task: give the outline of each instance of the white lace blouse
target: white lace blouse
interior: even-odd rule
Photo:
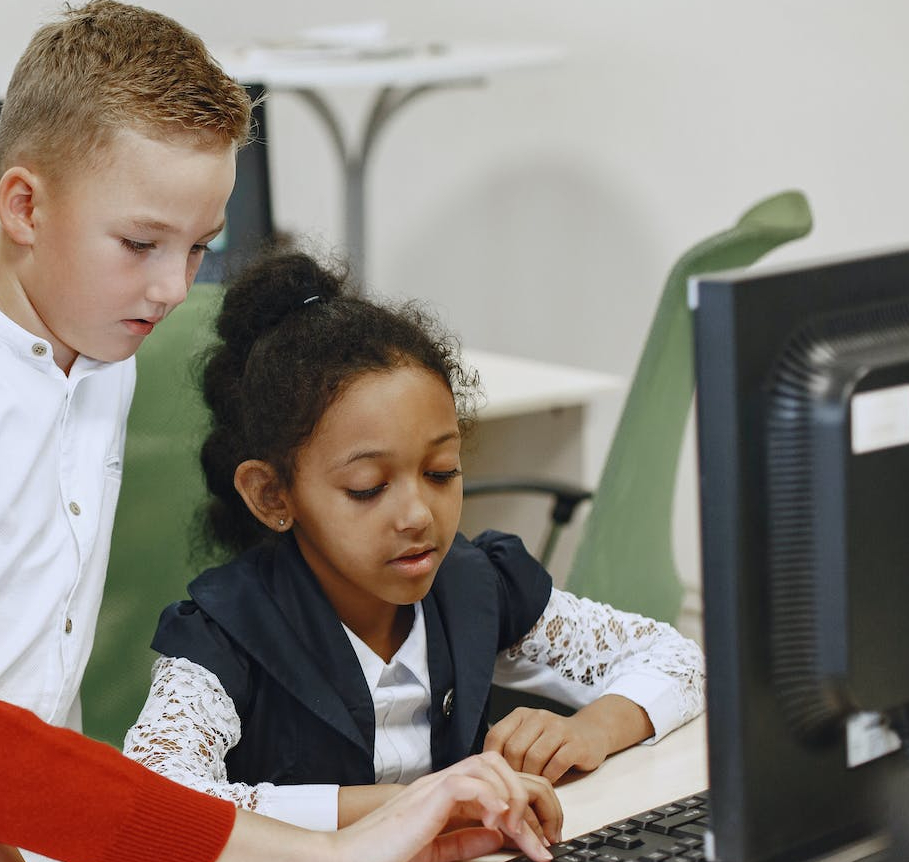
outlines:
[[[524,639],[498,655],[493,680],[503,686],[546,695],[574,707],[581,707],[606,694],[622,694],[645,709],[655,730],[652,743],[701,712],[704,704],[704,664],[700,648],[669,625],[554,589],[541,617]],[[240,807],[311,829],[336,829],[338,785],[252,785],[228,782],[225,755],[240,739],[241,725],[233,703],[214,674],[187,659],[162,657],[153,666],[151,691],[137,721],[125,737],[124,754],[177,782],[231,801]],[[377,782],[409,781],[431,770],[428,710],[431,702],[423,615],[417,604],[412,632],[388,666],[348,631],[373,696],[376,712],[375,766]]]

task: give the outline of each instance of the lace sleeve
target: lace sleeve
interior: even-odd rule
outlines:
[[[607,692],[623,693],[648,687],[669,703],[663,732],[690,720],[704,709],[704,662],[700,648],[669,625],[559,590],[554,590],[542,615],[525,637],[500,654],[496,663],[495,682],[505,686],[548,695],[576,707],[584,706]],[[642,698],[631,696],[638,703]]]
[[[319,830],[337,829],[338,803],[338,785],[317,784],[276,786],[266,781],[253,785],[229,781],[225,761],[226,753],[240,741],[241,724],[233,702],[215,675],[205,668],[184,658],[161,657],[153,665],[151,691],[137,721],[125,737],[124,752],[128,757],[173,780],[207,794],[231,801],[237,806],[304,828]]]
[[[123,753],[148,768],[191,788],[232,801],[239,807],[253,811],[258,810],[260,785],[253,786],[240,783],[228,783],[225,759],[227,753],[240,740],[240,721],[233,704],[216,676],[206,669],[184,658],[161,657],[152,667],[152,683],[148,698],[135,724],[126,734]]]

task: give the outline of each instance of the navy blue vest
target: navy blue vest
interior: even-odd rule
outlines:
[[[242,739],[225,759],[230,782],[290,784],[323,783],[350,785],[375,783],[373,756],[375,729],[373,701],[355,653],[335,613],[289,533],[273,545],[258,546],[225,566],[205,571],[188,586],[191,599],[165,608],[151,646],[164,655],[187,658],[213,671],[234,703],[242,724]],[[496,654],[519,640],[539,618],[551,594],[551,578],[515,537],[488,530],[471,543],[459,533],[423,603],[431,685],[431,749],[434,769],[443,768],[481,749],[487,726],[488,697]],[[448,692],[450,709],[442,708]]]

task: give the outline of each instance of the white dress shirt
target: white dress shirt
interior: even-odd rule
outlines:
[[[422,605],[414,604],[415,615],[410,634],[388,664],[352,631],[342,623],[360,662],[374,704],[375,720],[374,765],[376,783],[408,783],[432,771],[432,758],[430,746],[431,730],[429,718],[431,695],[426,634]]]
[[[126,422],[135,382],[135,360],[105,363],[78,356],[67,377],[54,362],[51,345],[0,314],[0,607],[0,698],[32,710],[48,722],[81,730],[79,687],[91,650],[106,573],[115,508],[120,487]]]

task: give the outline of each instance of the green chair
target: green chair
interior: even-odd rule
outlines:
[[[543,543],[542,562],[547,563],[558,534],[581,502],[593,498],[569,571],[565,587],[575,594],[674,623],[680,611],[684,591],[675,563],[672,546],[672,512],[679,457],[694,390],[691,314],[686,301],[689,276],[750,265],[774,248],[808,234],[812,226],[811,210],[802,192],[788,190],[756,203],[730,228],[705,239],[683,254],[670,271],[636,370],[595,493],[570,484],[523,478],[487,478],[465,481],[465,495],[512,493],[543,493],[554,499],[548,536]],[[568,714],[573,710],[546,698],[492,687],[490,721],[496,721],[521,704]]]
[[[686,300],[689,276],[750,265],[779,245],[807,235],[812,227],[811,212],[803,193],[790,191],[765,199],[746,211],[734,226],[695,245],[680,258],[670,272],[634,376],[566,583],[573,592],[662,620],[675,621],[684,595],[672,551],[672,512],[676,475],[684,432],[694,390],[691,313]]]
[[[663,620],[676,621],[684,594],[672,552],[672,508],[680,450],[694,391],[691,316],[687,303],[687,282],[691,275],[750,265],[778,245],[805,236],[812,227],[811,211],[802,192],[786,191],[761,201],[746,212],[735,225],[698,243],[679,259],[668,276],[595,493],[569,485],[524,479],[478,479],[465,483],[466,495],[512,492],[544,493],[554,498],[549,538],[544,543],[544,556],[549,557],[558,530],[569,521],[577,505],[592,496],[592,503],[565,584],[571,592]]]
[[[149,646],[161,610],[168,604],[185,596],[187,583],[208,563],[194,541],[197,509],[206,496],[198,454],[209,420],[196,382],[203,352],[211,342],[222,291],[219,285],[198,284],[193,287],[185,304],[162,322],[137,353],[137,385],[128,424],[122,488],[115,521],[106,587],[93,651],[82,688],[84,731],[89,735],[120,747],[126,730],[133,724],[148,694],[150,667],[156,655]]]

